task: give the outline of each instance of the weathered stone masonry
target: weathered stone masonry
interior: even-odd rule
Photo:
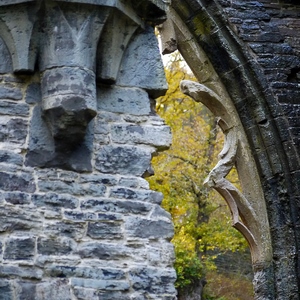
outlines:
[[[175,273],[172,267],[173,257],[173,248],[169,241],[173,234],[173,226],[169,215],[160,206],[162,195],[150,190],[147,182],[143,177],[152,173],[150,162],[155,152],[169,146],[171,141],[170,130],[152,109],[154,98],[164,93],[167,88],[153,27],[164,20],[164,1],[119,1],[91,0],[69,1],[16,1],[0,1],[0,228],[0,300],[31,299],[49,300],[88,299],[174,299],[176,294],[174,286]]]
[[[245,217],[244,222],[256,236],[269,231],[271,240],[268,247],[271,251],[271,255],[259,255],[257,260],[257,252],[252,250],[255,278],[254,283],[256,299],[299,299],[300,295],[299,248],[299,207],[300,182],[299,137],[300,128],[299,117],[299,84],[300,58],[299,53],[300,37],[299,33],[300,19],[300,9],[298,1],[272,0],[251,1],[225,0],[173,0],[169,12],[169,17],[174,24],[173,47],[175,42],[202,85],[198,86],[195,94],[195,85],[184,84],[183,89],[198,101],[204,101],[199,98],[221,100],[223,105],[233,104],[232,115],[238,117],[242,125],[240,128],[225,115],[225,121],[230,120],[229,130],[233,132],[235,127],[239,128],[236,135],[239,140],[244,131],[251,154],[255,161],[260,182],[258,188],[262,188],[263,198],[252,198],[246,191],[246,198],[250,199],[249,209],[260,203],[265,203],[268,222],[258,228],[251,228],[251,218]],[[247,170],[248,163],[246,156],[237,154],[236,161],[241,176],[247,187],[252,184],[251,177],[252,166]],[[207,103],[218,117],[222,111],[229,112]],[[260,211],[254,209],[251,217]],[[238,211],[242,217],[244,211]]]
[[[152,173],[150,161],[155,152],[169,146],[171,140],[169,129],[152,109],[154,98],[166,92],[166,84],[152,27],[165,21],[168,11],[170,40],[166,52],[178,47],[198,79],[199,83],[182,82],[183,90],[209,107],[218,118],[227,138],[222,157],[207,182],[219,191],[230,204],[235,227],[242,231],[250,243],[255,277],[254,283],[256,299],[299,299],[300,292],[300,227],[299,92],[300,6],[293,0],[230,1],[224,0],[175,0],[171,2],[162,0],[0,0],[0,261],[0,299],[10,300],[14,299],[175,299],[173,260],[173,249],[169,241],[173,233],[170,217],[160,206],[162,195],[150,190],[144,177]],[[244,193],[234,188],[224,177],[235,162],[239,171]]]

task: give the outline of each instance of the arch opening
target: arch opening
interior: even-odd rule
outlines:
[[[272,276],[272,247],[267,210],[259,174],[246,134],[235,105],[229,95],[223,82],[218,75],[204,51],[189,30],[186,25],[173,9],[169,9],[169,20],[161,28],[163,47],[167,47],[170,40],[176,43],[178,49],[192,70],[198,82],[184,81],[180,84],[182,91],[193,98],[197,102],[201,102],[209,108],[216,118],[225,136],[224,147],[220,154],[220,158],[216,165],[211,171],[205,183],[220,193],[228,204],[233,218],[233,226],[243,234],[250,246],[254,276],[254,286],[255,292],[270,296],[274,289],[270,287],[273,283],[269,280]],[[233,186],[225,177],[235,165],[239,175],[241,186],[241,191]]]
[[[177,286],[179,293],[179,299],[186,299],[187,295],[191,295],[191,286],[197,286],[199,291],[203,284],[203,278],[194,277],[195,281],[189,284],[188,272],[198,272],[203,275],[203,269],[209,270],[208,275],[209,283],[204,290],[210,293],[214,290],[216,296],[216,281],[220,288],[218,296],[231,292],[231,299],[253,299],[251,258],[244,264],[245,270],[235,266],[231,262],[232,273],[237,272],[241,276],[232,276],[231,280],[227,280],[228,275],[218,274],[213,271],[216,267],[215,260],[222,265],[224,257],[234,257],[241,262],[241,256],[236,255],[240,247],[244,250],[248,247],[244,239],[235,229],[231,229],[231,221],[230,212],[225,203],[218,193],[212,191],[208,185],[204,186],[205,178],[218,162],[217,155],[222,149],[224,140],[220,125],[226,134],[229,130],[229,140],[232,140],[234,136],[224,121],[215,117],[206,106],[179,92],[179,84],[182,79],[187,79],[195,81],[183,81],[182,85],[186,83],[196,84],[194,76],[191,71],[186,70],[184,59],[177,54],[173,54],[166,62],[167,66],[166,73],[169,84],[169,89],[166,96],[157,100],[157,109],[159,113],[171,127],[173,132],[173,145],[170,150],[162,153],[153,159],[155,171],[155,176],[150,178],[151,187],[164,193],[164,207],[172,214],[175,225],[175,236],[173,241],[177,258],[175,265],[178,277]],[[248,233],[247,228],[242,222],[235,201],[228,198],[236,228]],[[239,293],[239,287],[233,288],[237,282],[245,287],[243,295]],[[225,171],[231,171],[234,164],[234,156]],[[231,190],[233,194],[237,194],[239,190],[232,185]],[[237,173],[230,176],[234,181],[238,182]],[[186,264],[186,274],[181,267]],[[229,192],[225,187],[223,193]],[[231,153],[236,150],[230,148]],[[247,257],[247,253],[240,251]],[[226,142],[225,148],[230,145]],[[248,240],[252,237],[250,232]],[[185,283],[187,288],[182,288]],[[210,92],[212,98],[214,93]],[[223,103],[219,103],[220,108]]]

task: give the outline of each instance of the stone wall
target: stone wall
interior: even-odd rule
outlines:
[[[170,43],[172,50],[177,44],[201,84],[183,83],[184,87],[199,101],[205,101],[216,114],[220,114],[230,151],[221,159],[222,171],[215,170],[210,179],[220,179],[218,189],[233,201],[235,225],[248,237],[252,253],[256,299],[299,299],[300,284],[299,257],[300,240],[299,221],[300,198],[299,121],[299,25],[300,7],[296,1],[174,0],[111,1],[107,0],[1,0],[0,5],[0,220],[0,299],[10,300],[21,299],[175,299],[173,260],[173,248],[169,241],[174,233],[170,217],[160,206],[162,195],[150,190],[144,178],[152,173],[150,162],[153,155],[169,146],[171,141],[169,129],[153,110],[153,99],[164,93],[167,88],[153,27],[164,22],[166,9],[175,27],[170,33],[177,36]],[[230,186],[224,175],[233,163],[238,164],[244,195]]]
[[[272,258],[258,263],[253,262],[256,299],[299,299],[300,281],[299,240],[299,197],[300,193],[299,182],[300,175],[299,142],[300,125],[299,118],[299,70],[300,65],[299,50],[299,40],[300,8],[297,1],[263,0],[259,1],[217,0],[212,1],[200,0],[172,0],[170,16],[176,26],[178,47],[201,83],[215,92],[219,97],[224,99],[224,88],[236,110],[246,135],[257,170],[264,197],[256,200],[266,204],[269,227],[271,242],[269,248],[272,252]],[[243,157],[236,157],[240,162],[242,181],[247,182],[248,170],[243,163]],[[212,72],[205,72],[209,66],[213,67],[224,87],[220,89],[216,79]],[[250,218],[246,217],[244,221],[249,223]],[[184,24],[179,30],[178,24]]]
[[[174,286],[176,274],[172,267],[174,257],[172,244],[173,226],[169,214],[160,207],[163,195],[150,190],[144,177],[151,174],[151,157],[157,152],[169,146],[171,142],[170,130],[153,110],[153,97],[164,93],[166,89],[164,74],[153,26],[164,15],[160,1],[141,1],[133,6],[119,1],[44,1],[40,7],[41,1],[0,1],[0,12],[0,214],[0,300],[31,299],[42,300],[95,299],[175,299],[176,292]],[[150,16],[152,11],[157,19]]]

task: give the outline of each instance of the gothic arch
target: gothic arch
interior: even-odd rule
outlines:
[[[242,146],[237,146],[241,151],[235,157],[245,196],[250,202],[244,204],[244,208],[253,212],[244,215],[241,206],[237,208],[246,226],[253,235],[261,238],[262,242],[257,245],[261,253],[257,257],[257,249],[252,249],[252,257],[255,276],[254,285],[257,299],[299,299],[299,259],[297,255],[299,248],[299,232],[297,232],[298,210],[295,194],[295,185],[299,168],[299,156],[285,115],[264,73],[263,66],[245,41],[239,36],[239,32],[229,21],[222,5],[235,7],[233,1],[213,1],[173,0],[168,14],[174,25],[171,31],[169,22],[164,25],[166,50],[171,43],[177,42],[178,48],[201,84],[183,82],[183,90],[199,101],[204,102],[223,123],[223,131],[236,136]],[[214,186],[223,196],[228,198],[220,187]],[[250,155],[254,160],[246,161],[245,156]],[[257,226],[254,230],[255,216],[257,216]],[[239,229],[247,237],[244,227]],[[256,243],[248,237],[250,245]],[[212,183],[213,169],[209,179]],[[235,200],[238,207],[239,196]],[[238,223],[234,222],[235,227],[240,227]],[[229,147],[234,142],[230,140]],[[222,165],[222,158],[218,164]],[[261,189],[262,195],[257,191]]]

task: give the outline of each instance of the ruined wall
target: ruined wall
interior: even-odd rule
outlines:
[[[184,83],[183,87],[199,101],[205,100],[217,116],[221,112],[230,151],[222,158],[226,170],[236,161],[243,182],[247,177],[244,195],[234,189],[218,186],[219,190],[233,198],[235,225],[243,230],[251,244],[256,299],[299,299],[300,275],[299,193],[300,189],[299,134],[299,23],[300,9],[297,1],[174,0],[168,9],[164,0],[120,1],[114,0],[1,0],[0,5],[0,230],[0,299],[175,299],[173,260],[173,249],[169,241],[173,233],[170,217],[160,206],[162,195],[149,190],[145,177],[151,174],[150,157],[170,145],[170,130],[153,111],[153,99],[166,91],[166,84],[152,27],[165,21],[165,9],[174,24],[175,41],[201,84]],[[221,173],[221,183],[228,184]]]
[[[173,234],[173,226],[169,215],[160,206],[162,195],[149,190],[148,182],[143,178],[151,173],[150,161],[155,152],[168,147],[171,141],[170,129],[153,111],[153,98],[164,93],[166,89],[166,83],[155,36],[152,26],[164,19],[163,3],[147,1],[21,1],[1,1],[0,8],[0,299],[13,300],[38,299],[42,300],[95,299],[174,299],[176,293],[174,287],[175,273],[172,267],[173,257],[173,248],[169,241]]]
[[[253,264],[255,275],[254,286],[257,299],[299,299],[300,292],[299,251],[300,247],[299,230],[299,182],[300,178],[299,141],[300,125],[299,120],[299,73],[300,69],[299,44],[300,7],[297,1],[283,1],[263,0],[259,1],[187,0],[182,1],[172,0],[170,16],[175,25],[178,47],[201,83],[211,89],[221,98],[224,94],[216,82],[219,82],[205,69],[211,64],[218,75],[236,110],[247,138],[258,172],[264,196],[262,200],[266,205],[271,243],[272,258],[263,262]],[[243,166],[243,157],[236,157],[242,168],[241,176],[247,176],[247,170]],[[202,50],[207,57],[199,55]],[[202,49],[199,53],[198,48]]]

